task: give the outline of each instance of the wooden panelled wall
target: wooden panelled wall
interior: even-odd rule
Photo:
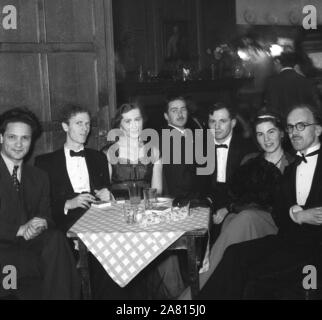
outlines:
[[[87,107],[94,117],[94,124],[89,145],[96,148],[100,147],[103,142],[99,135],[100,130],[109,129],[109,119],[115,107],[114,58],[113,38],[112,5],[111,0],[10,0],[10,4],[17,8],[18,18],[17,30],[5,30],[0,27],[0,113],[12,107],[26,106],[33,110],[42,121],[44,131],[35,148],[34,155],[54,150],[62,146],[64,139],[64,134],[58,121],[60,110],[64,103],[76,103]],[[8,0],[0,0],[0,9],[7,4]]]

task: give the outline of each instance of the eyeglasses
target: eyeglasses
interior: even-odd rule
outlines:
[[[306,127],[313,125],[315,125],[318,123],[314,123],[308,124],[303,122],[299,122],[294,125],[288,124],[286,127],[286,129],[287,133],[291,134],[293,132],[294,128],[295,127],[297,131],[304,131]]]

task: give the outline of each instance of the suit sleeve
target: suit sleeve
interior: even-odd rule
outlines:
[[[293,223],[289,215],[290,204],[287,200],[287,194],[285,190],[289,190],[291,186],[286,182],[290,179],[289,177],[290,171],[290,167],[287,167],[283,176],[281,180],[281,183],[277,185],[277,186],[274,193],[274,198],[273,209],[271,214],[274,221],[279,230],[288,228],[287,227],[287,226],[290,222]],[[294,202],[293,204],[290,205],[294,205]]]
[[[11,241],[15,239],[20,226],[21,225],[17,223],[13,223],[9,222],[4,218],[0,215],[0,240],[4,240]]]
[[[44,189],[47,190],[48,194],[43,194],[43,198],[44,198],[41,204],[40,205],[40,210],[46,206],[46,200],[45,200],[48,196],[49,194],[49,201],[52,214],[52,216],[53,220],[57,226],[61,225],[65,219],[64,210],[65,203],[67,199],[56,196],[58,195],[58,193],[54,191],[55,185],[54,187],[53,182],[49,183],[47,178],[47,182],[43,182],[49,186],[45,185]],[[51,162],[50,162],[42,156],[39,156],[35,158],[35,160],[34,165],[39,168],[46,172],[50,178],[51,168]]]
[[[104,183],[107,188],[110,188],[111,184],[110,176],[109,171],[108,162],[107,158],[105,154],[101,153],[102,157],[102,163],[103,179]]]
[[[99,152],[96,157],[97,161],[98,171],[96,171],[99,179],[95,178],[96,182],[97,185],[93,186],[97,189],[107,188],[109,189],[111,184],[110,183],[110,178],[108,165],[108,161],[106,156],[103,152]]]

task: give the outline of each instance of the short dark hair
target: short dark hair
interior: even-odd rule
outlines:
[[[139,103],[135,102],[129,102],[121,105],[117,110],[112,122],[112,128],[120,128],[120,124],[122,119],[122,116],[123,114],[135,109],[138,109],[140,112],[143,120],[143,124],[145,123],[146,119],[146,117],[142,107]]]
[[[255,118],[253,122],[253,128],[255,135],[256,133],[256,126],[259,124],[266,122],[270,122],[281,131],[284,131],[285,127],[285,124],[281,117],[276,113],[271,111],[269,111],[265,108],[261,108],[257,113]]]
[[[8,124],[11,123],[15,123],[19,122],[24,123],[30,126],[32,131],[32,137],[35,138],[39,136],[41,132],[41,126],[39,121],[37,117],[32,111],[25,107],[17,107],[4,112],[0,116],[0,133],[3,134],[6,130]]]
[[[169,104],[174,101],[178,100],[183,101],[186,105],[187,107],[188,105],[187,99],[186,97],[182,95],[172,94],[173,95],[168,95],[166,99],[166,101],[164,107],[164,113],[168,113],[169,109]]]
[[[69,120],[74,116],[81,113],[86,113],[91,117],[89,110],[82,106],[74,104],[67,104],[62,107],[61,112],[60,118],[60,122],[64,123],[69,124]]]
[[[217,102],[213,104],[208,108],[208,116],[213,114],[214,112],[222,109],[226,109],[228,112],[231,119],[235,119],[236,117],[236,113],[234,109],[229,105],[223,102]]]
[[[282,67],[289,67],[293,68],[297,63],[298,62],[298,58],[295,52],[284,52],[280,55],[275,57],[275,60],[279,60]]]
[[[308,104],[299,104],[291,107],[288,112],[287,117],[293,110],[298,109],[305,109],[305,108],[309,110],[313,115],[314,119],[314,121],[320,125],[322,125],[322,117],[320,109],[316,106]]]

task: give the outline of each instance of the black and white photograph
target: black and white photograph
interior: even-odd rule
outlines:
[[[0,300],[96,300],[113,301],[108,313],[111,318],[198,317],[208,319],[216,306],[212,300],[322,300],[322,0],[0,0]]]

